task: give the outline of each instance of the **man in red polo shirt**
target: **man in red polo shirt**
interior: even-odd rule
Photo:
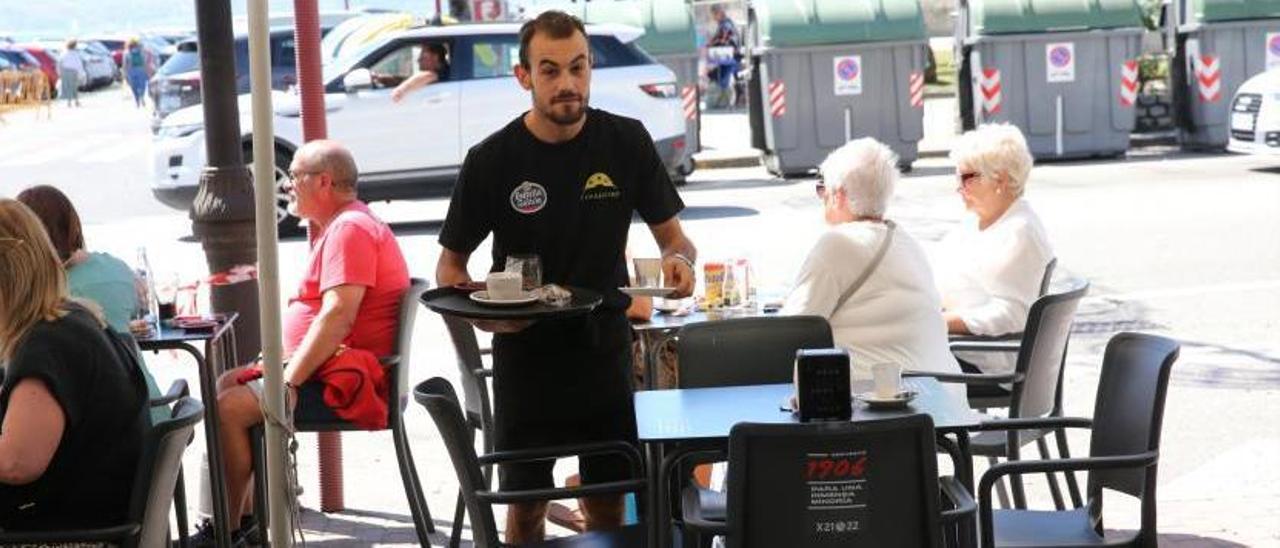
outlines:
[[[385,416],[385,392],[381,403],[361,401],[336,411],[325,406],[324,384],[313,376],[340,353],[364,350],[376,357],[393,353],[397,329],[400,298],[410,282],[405,260],[390,228],[356,198],[357,167],[350,152],[337,142],[322,140],[309,142],[296,152],[290,168],[291,213],[312,223],[308,268],[283,316],[286,401],[304,413],[334,414],[357,423],[346,414],[356,408],[380,410]],[[264,421],[259,402],[261,379],[244,382],[244,367],[225,373],[219,382],[219,416],[230,516],[234,525],[248,512],[248,496],[253,472],[249,429]],[[193,542],[213,541],[204,529]]]

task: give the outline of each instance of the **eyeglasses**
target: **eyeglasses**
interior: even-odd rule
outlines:
[[[820,198],[825,199],[827,189],[824,178],[820,174],[815,184],[815,189],[816,195]]]
[[[290,170],[288,173],[289,180],[293,183],[306,176],[321,173],[317,171],[298,171]]]
[[[981,177],[981,174],[977,172],[969,172],[963,173],[956,174],[962,186],[967,187],[975,182],[975,180]]]

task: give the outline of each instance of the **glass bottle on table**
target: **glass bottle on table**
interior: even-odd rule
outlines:
[[[155,284],[155,276],[148,259],[146,249],[143,245],[137,248],[137,254],[135,266],[136,284],[138,299],[138,310],[134,319],[144,320],[150,330],[159,333],[159,304]]]

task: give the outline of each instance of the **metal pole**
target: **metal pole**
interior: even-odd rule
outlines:
[[[304,141],[326,138],[327,134],[322,76],[322,66],[320,56],[320,23],[316,0],[294,0],[295,24],[295,51]],[[318,454],[319,458],[321,510],[325,512],[341,512],[344,508],[341,434],[337,432],[323,432],[318,434]]]
[[[231,10],[228,0],[196,0],[203,117],[206,142],[207,164],[201,174],[199,188],[192,204],[193,233],[202,242],[210,274],[226,273],[237,267],[250,267],[256,260],[254,237],[254,204],[251,176],[244,164],[237,97]],[[236,339],[241,342],[235,364],[247,363],[256,357],[260,349],[256,284],[242,282],[210,287],[210,299],[214,312],[236,312],[240,314],[235,326]]]
[[[270,43],[267,0],[248,0],[249,52],[253,123],[253,170],[255,183],[257,254],[259,269],[258,285],[260,294],[259,311],[261,319],[262,357],[264,376],[264,396],[268,415],[272,417],[285,417],[282,362],[282,350],[276,209],[276,193],[274,173],[274,132],[272,115]],[[287,479],[284,429],[268,419],[265,423],[266,470],[258,473],[266,473],[268,508],[257,510],[270,512],[270,545],[285,548],[292,546],[291,526],[293,522],[289,497],[295,496]]]

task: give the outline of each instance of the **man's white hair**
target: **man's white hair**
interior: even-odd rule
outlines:
[[[898,156],[885,145],[870,137],[850,141],[833,152],[824,160],[819,169],[825,183],[832,192],[837,186],[844,190],[851,212],[860,217],[883,217],[899,175],[897,166]]]
[[[958,166],[967,166],[987,178],[1005,176],[1009,191],[1015,196],[1022,195],[1033,164],[1033,159],[1023,134],[1016,126],[1006,123],[980,125],[977,129],[964,133],[957,141],[950,154],[950,158]]]

